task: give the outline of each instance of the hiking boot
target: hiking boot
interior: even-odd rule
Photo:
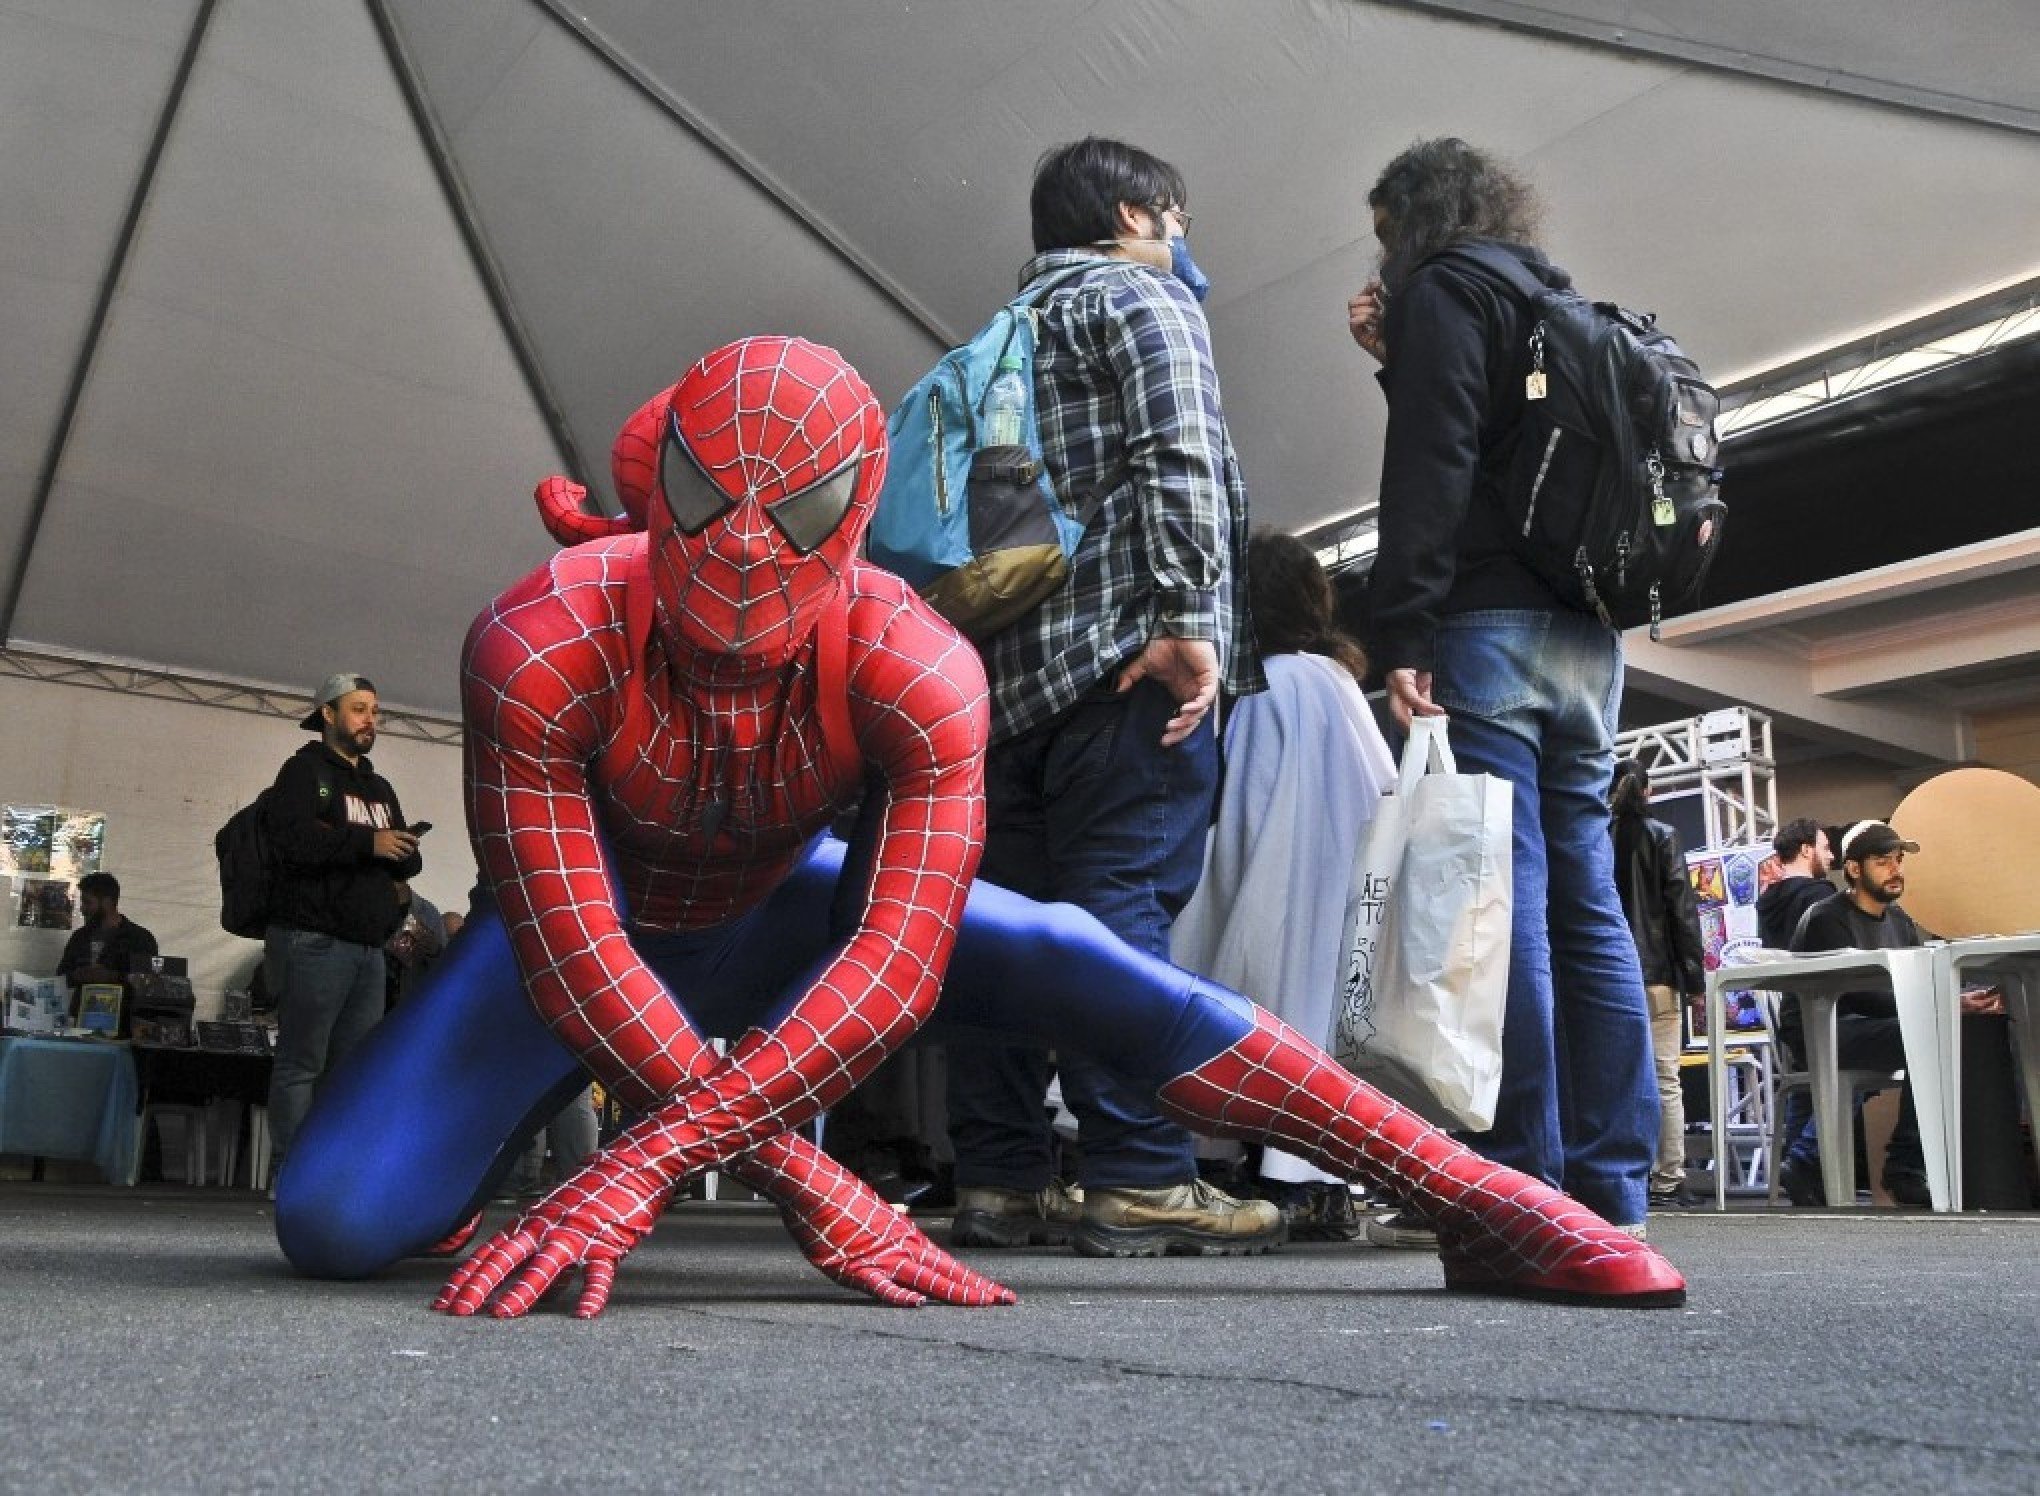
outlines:
[[[953,1247],[1014,1248],[1036,1245],[1064,1245],[1083,1214],[1083,1190],[1052,1181],[1045,1189],[1031,1192],[986,1186],[958,1187],[950,1242]]]
[[[1081,1220],[1073,1237],[1078,1253],[1095,1257],[1156,1257],[1166,1255],[1251,1255],[1268,1251],[1286,1239],[1287,1225],[1282,1212],[1268,1201],[1235,1199],[1199,1178],[1178,1186],[1155,1189],[1092,1189],[1084,1202]]]
[[[1439,1242],[1437,1230],[1425,1217],[1407,1207],[1369,1219],[1364,1230],[1367,1242],[1378,1247],[1415,1250],[1438,1250]]]

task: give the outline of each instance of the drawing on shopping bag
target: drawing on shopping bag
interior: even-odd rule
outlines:
[[[1387,911],[1393,878],[1371,870],[1363,875],[1355,893],[1354,928],[1342,1000],[1346,1019],[1335,1027],[1345,1053],[1334,1056],[1351,1069],[1363,1055],[1378,1031],[1374,1020],[1376,1000],[1373,988],[1373,960]]]

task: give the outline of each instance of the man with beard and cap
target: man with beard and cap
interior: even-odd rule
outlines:
[[[1882,821],[1858,821],[1843,832],[1836,847],[1846,881],[1840,896],[1815,903],[1801,918],[1789,948],[1801,952],[1915,948],[1937,938],[1922,930],[1897,902],[1905,890],[1905,857],[1921,848]],[[1837,1005],[1836,1061],[1841,1068],[1896,1070],[1907,1066],[1895,998],[1889,991],[1846,994]],[[1910,1077],[1901,1092],[1900,1115],[1888,1145],[1881,1180],[1887,1192],[1901,1205],[1924,1207],[1931,1203]],[[2001,992],[1981,990],[1963,993],[1964,1047],[1996,1053],[2007,1042],[2003,1034],[1979,1032],[1979,1019],[2002,1030],[2005,1011]],[[1970,1098],[1965,1094],[1964,1132],[1982,1138],[2005,1129],[2002,1106],[1993,1124],[1971,1128]],[[1780,1018],[1781,1038],[1797,1052],[1804,1052],[1797,1012]],[[2017,1129],[2016,1105],[2007,1087],[1999,1086],[2010,1112],[2010,1130]],[[1813,1177],[1818,1178],[1817,1154]]]
[[[326,677],[300,727],[321,735],[287,759],[277,776],[264,813],[264,827],[278,862],[265,943],[265,984],[278,996],[276,1045],[268,1107],[273,1149],[279,1167],[287,1155],[321,1078],[366,1034],[384,1012],[386,992],[384,944],[403,922],[397,884],[420,873],[419,837],[408,829],[396,793],[367,757],[377,738],[381,707],[372,681],[345,670]]]

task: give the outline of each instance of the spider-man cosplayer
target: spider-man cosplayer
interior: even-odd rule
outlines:
[[[1085,1052],[1147,1086],[1170,1114],[1201,1132],[1276,1143],[1339,1175],[1387,1187],[1439,1223],[1447,1286],[1643,1307],[1683,1302],[1683,1278],[1654,1251],[1549,1187],[1478,1157],[1343,1070],[1250,1001],[1123,945],[1087,914],[972,882],[982,839],[986,688],[975,652],[896,578],[856,559],[886,463],[884,420],[863,380],[836,353],[799,340],[754,337],[711,353],[626,424],[615,453],[619,487],[646,530],[574,544],[501,596],[474,625],[463,657],[468,809],[473,840],[502,918],[472,921],[421,993],[396,1011],[322,1091],[278,1182],[278,1236],[295,1265],[319,1275],[358,1276],[427,1247],[470,1216],[526,1130],[592,1076],[645,1118],[460,1265],[435,1307],[516,1316],[578,1269],[578,1315],[600,1313],[621,1260],[651,1228],[679,1180],[723,1167],[774,1199],[806,1255],[828,1276],[891,1303],[1007,1304],[1013,1295],[953,1259],[798,1134],[930,1020]],[[553,530],[569,540],[614,523],[576,517],[578,490],[556,479],[539,491]],[[864,812],[848,847],[822,830],[862,794]]]

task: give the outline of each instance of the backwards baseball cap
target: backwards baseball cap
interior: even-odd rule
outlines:
[[[302,730],[323,731],[322,709],[352,692],[359,690],[376,691],[373,681],[354,672],[337,672],[327,677],[314,695],[312,708],[300,723]]]
[[[1879,821],[1858,821],[1843,832],[1839,842],[1838,856],[1841,861],[1860,860],[1870,857],[1887,855],[1896,851],[1918,853],[1921,849],[1917,842],[1904,839],[1889,824]]]

